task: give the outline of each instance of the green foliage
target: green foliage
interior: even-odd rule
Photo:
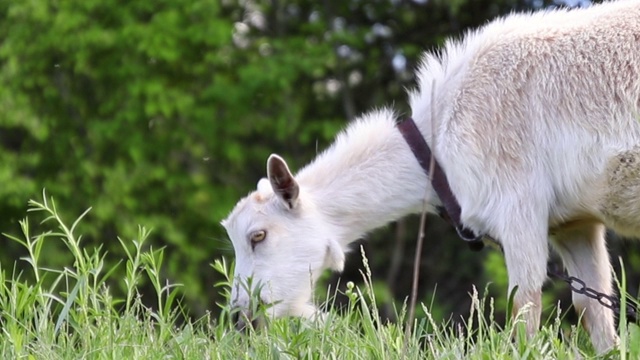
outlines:
[[[46,214],[42,223],[47,230],[32,236],[28,217],[21,221],[23,237],[5,235],[26,249],[29,255],[21,260],[28,262],[34,281],[27,280],[24,274],[14,266],[9,275],[6,267],[0,265],[0,321],[4,330],[0,338],[2,358],[51,358],[84,357],[99,349],[107,350],[105,355],[116,351],[126,357],[142,355],[151,357],[173,351],[172,347],[153,349],[153,342],[168,344],[174,341],[177,307],[175,285],[155,286],[158,304],[165,304],[161,309],[154,310],[142,304],[138,288],[143,274],[155,285],[162,282],[159,275],[163,251],[143,250],[150,232],[140,226],[137,240],[132,241],[135,248],[134,252],[127,250],[129,244],[121,241],[127,255],[126,261],[127,275],[123,280],[127,295],[126,299],[114,298],[107,281],[118,267],[105,267],[106,254],[100,248],[87,248],[76,233],[77,227],[89,210],[85,211],[69,227],[62,219],[53,199],[48,199],[44,193],[42,201],[29,201],[29,212]],[[60,242],[73,261],[58,268],[48,268],[40,266],[43,254],[42,250],[44,242]]]
[[[176,295],[176,284],[161,281],[164,251],[151,249],[149,242],[153,236],[144,227],[140,227],[136,239],[131,241],[119,240],[126,256],[115,262],[125,264],[126,277],[114,281],[127,288],[124,297],[115,296],[107,281],[115,269],[103,266],[110,256],[100,249],[88,247],[77,232],[86,213],[81,214],[70,226],[62,220],[54,201],[43,194],[42,201],[30,201],[29,218],[22,220],[23,237],[10,237],[31,255],[24,258],[37,280],[29,280],[15,268],[0,266],[0,322],[4,331],[0,335],[0,357],[5,358],[50,359],[109,358],[156,359],[160,358],[213,359],[257,358],[354,359],[571,359],[578,355],[589,359],[594,353],[584,342],[584,335],[580,329],[573,329],[559,337],[561,319],[553,317],[532,340],[523,338],[522,312],[501,327],[495,321],[493,299],[474,291],[471,295],[470,315],[463,324],[454,325],[435,321],[428,306],[421,305],[425,316],[416,320],[408,334],[404,328],[406,308],[402,307],[397,314],[398,322],[386,322],[379,316],[378,305],[366,257],[363,278],[365,284],[362,288],[349,282],[344,295],[350,300],[345,311],[329,311],[322,322],[297,318],[282,318],[265,322],[268,328],[250,329],[245,333],[236,331],[229,321],[230,308],[224,300],[219,317],[207,314],[196,320],[180,321],[178,315],[184,310]],[[72,260],[58,268],[40,267],[42,242],[61,242]],[[620,351],[611,352],[610,356],[636,358],[639,331],[637,325],[621,326],[623,340]],[[218,285],[224,299],[228,300],[232,268],[223,258],[215,260],[211,266],[222,278]],[[158,307],[150,307],[143,304],[139,287],[144,278],[153,284]],[[45,214],[42,231],[33,235],[29,219]],[[335,294],[327,297],[326,302],[334,302]]]
[[[213,164],[203,160],[217,144],[216,123],[210,119],[215,112],[211,105],[219,102],[212,85],[217,73],[225,74],[232,65],[231,60],[209,54],[229,51],[232,23],[221,15],[220,5],[214,1],[166,2],[154,3],[153,7],[132,3],[93,1],[67,1],[55,6],[46,1],[3,2],[0,9],[0,38],[4,39],[0,48],[2,114],[0,118],[0,132],[8,134],[0,155],[3,164],[0,179],[4,185],[0,193],[3,214],[10,219],[22,210],[24,202],[43,187],[64,199],[75,199],[76,209],[84,207],[88,198],[96,206],[92,214],[93,228],[84,230],[90,243],[101,245],[96,239],[105,235],[113,241],[104,244],[112,251],[122,253],[115,240],[115,228],[127,237],[135,235],[137,229],[128,224],[144,222],[162,234],[161,245],[166,245],[172,255],[168,265],[171,277],[187,274],[183,279],[190,287],[194,299],[202,295],[202,282],[196,276],[205,267],[204,263],[215,250],[211,238],[215,233],[216,203],[215,190],[207,182]],[[57,255],[44,260],[49,264],[58,264]]]

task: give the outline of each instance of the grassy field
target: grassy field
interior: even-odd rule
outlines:
[[[268,322],[268,328],[241,334],[228,323],[229,313],[224,304],[211,304],[212,308],[222,306],[222,312],[216,318],[210,315],[190,321],[180,321],[183,310],[177,298],[177,285],[167,283],[160,276],[164,252],[151,248],[146,242],[150,232],[140,227],[138,239],[127,241],[119,239],[128,256],[122,262],[126,268],[126,278],[110,279],[110,270],[103,267],[104,254],[98,249],[83,248],[81,238],[75,234],[76,226],[86,213],[69,225],[60,218],[54,202],[43,194],[43,201],[31,201],[29,211],[44,213],[46,218],[42,225],[52,230],[34,235],[30,233],[28,218],[21,222],[23,233],[20,237],[4,234],[4,241],[15,241],[24,246],[29,255],[21,260],[30,264],[29,273],[18,273],[13,264],[8,267],[3,264],[0,273],[0,327],[0,358],[5,359],[559,359],[592,358],[593,353],[581,328],[562,326],[560,317],[551,317],[534,339],[527,341],[522,338],[522,324],[517,317],[501,328],[492,321],[492,301],[474,293],[472,314],[462,326],[432,319],[428,308],[421,304],[427,316],[416,320],[408,337],[402,325],[382,322],[377,316],[375,299],[369,281],[362,288],[350,286],[347,292],[350,302],[348,308],[341,312],[330,311],[323,323],[299,319],[280,319]],[[73,256],[73,262],[61,269],[42,268],[40,262],[44,241],[62,241]],[[609,354],[609,358],[640,359],[640,333],[635,325],[626,326],[622,321],[620,350]],[[144,305],[137,289],[141,280],[150,281],[154,288],[157,306],[152,309]],[[215,260],[211,269],[224,274],[227,281],[217,285],[226,294],[228,290],[230,266],[222,260]],[[115,299],[106,281],[121,281],[126,295]],[[406,309],[398,309],[398,318],[404,323]]]

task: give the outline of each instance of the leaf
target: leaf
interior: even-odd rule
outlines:
[[[71,309],[72,304],[74,303],[78,293],[79,289],[84,286],[85,280],[85,276],[81,276],[76,283],[76,284],[67,298],[63,308],[59,315],[55,325],[54,332],[57,335],[64,321],[68,321],[69,317],[69,313]]]

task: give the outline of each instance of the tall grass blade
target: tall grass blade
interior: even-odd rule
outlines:
[[[76,284],[69,295],[61,312],[56,323],[54,330],[54,334],[58,335],[60,329],[64,321],[68,319],[70,310],[72,305],[76,300],[79,289],[84,285],[86,277],[84,276],[80,276]]]

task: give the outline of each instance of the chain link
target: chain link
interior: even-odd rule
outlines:
[[[573,276],[568,276],[563,273],[557,271],[550,264],[547,269],[547,275],[561,280],[567,283],[572,291],[598,301],[603,306],[613,311],[618,317],[621,312],[621,303],[619,299],[615,297],[598,291],[592,288],[588,287],[584,281]],[[632,322],[639,323],[639,319],[637,311],[635,307],[627,301],[626,306],[626,318],[628,322]],[[492,244],[498,248],[500,252],[504,253],[501,243],[492,237],[487,235],[483,236]]]
[[[603,306],[612,310],[616,315],[620,315],[621,309],[620,310],[621,305],[620,301],[615,297],[598,291],[592,288],[588,287],[584,281],[573,276],[568,276],[548,268],[548,275],[555,277],[567,283],[573,292],[577,293],[598,301]],[[638,318],[636,310],[631,304],[627,303],[626,316],[627,314],[627,320],[633,322],[637,322]]]

